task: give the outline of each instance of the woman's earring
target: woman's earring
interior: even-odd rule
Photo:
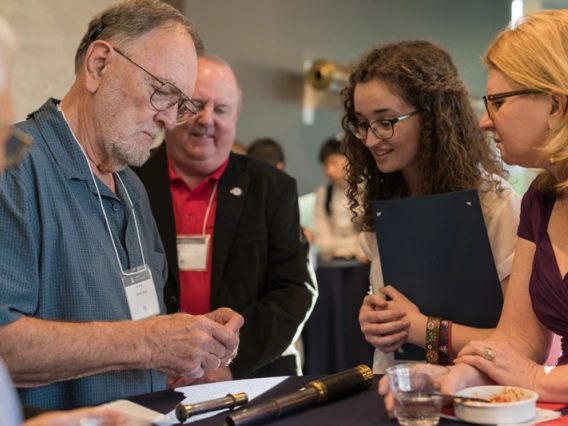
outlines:
[[[556,163],[553,157],[552,156],[549,160],[549,164],[550,166],[554,166]]]

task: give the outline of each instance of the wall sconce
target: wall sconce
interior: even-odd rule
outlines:
[[[337,63],[325,60],[315,60],[305,74],[305,80],[315,89],[338,93],[346,86],[348,82],[349,72],[348,67]]]
[[[349,70],[347,66],[331,61],[319,59],[314,61],[305,61],[304,66],[304,83],[302,113],[302,122],[306,125],[312,125],[315,117],[315,110],[324,106],[336,106],[339,99],[338,93],[348,84]]]

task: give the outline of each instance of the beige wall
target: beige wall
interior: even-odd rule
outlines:
[[[74,54],[91,18],[107,6],[116,3],[118,0],[0,0],[0,13],[15,29],[19,42],[19,49],[12,62],[13,88],[14,92],[16,120],[21,121],[29,113],[41,106],[48,97],[60,98],[67,92],[74,80]]]

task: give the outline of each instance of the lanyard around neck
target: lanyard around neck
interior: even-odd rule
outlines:
[[[209,202],[206,212],[204,221],[202,229],[202,234],[206,236],[206,227],[208,218],[212,205],[217,189],[218,185],[218,181],[216,181],[215,185],[212,192]]]
[[[78,140],[66,119],[65,115],[61,107],[61,104],[57,104],[57,108],[61,113],[75,141],[79,147],[86,161],[94,184],[96,189],[100,205],[111,241],[113,246],[120,270],[125,275],[133,275],[141,271],[138,271],[129,273],[125,272],[122,267],[117,248],[113,237],[112,232],[104,207],[98,185],[90,165],[89,160],[84,149]],[[135,227],[142,257],[142,265],[145,265],[145,259],[135,212],[133,204],[128,192],[123,182],[118,173],[112,174],[117,177],[125,192],[131,207],[135,225]]]

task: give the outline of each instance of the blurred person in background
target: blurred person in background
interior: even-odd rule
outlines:
[[[241,142],[237,140],[235,140],[231,148],[231,152],[242,155],[247,155],[247,147]]]
[[[275,140],[271,138],[261,138],[253,141],[249,146],[247,150],[247,155],[251,157],[268,163],[280,170],[284,170],[285,166],[285,159],[284,152],[280,144]]]
[[[360,224],[353,221],[345,193],[347,183],[345,179],[345,168],[346,160],[341,147],[341,143],[334,136],[323,142],[319,152],[319,159],[328,182],[315,190],[316,197],[313,222],[313,241],[317,259],[316,277],[319,284],[319,297],[311,317],[307,322],[303,336],[305,351],[305,374],[333,374],[360,364],[371,364],[373,348],[359,332],[357,314],[369,287],[369,264],[359,245]],[[328,325],[322,330],[322,324]]]
[[[330,138],[324,142],[320,149],[319,160],[323,167],[328,183],[316,189],[316,204],[314,218],[314,241],[318,248],[320,257],[327,260],[335,258],[355,259],[362,263],[369,263],[359,244],[359,237],[361,230],[361,226],[352,220],[352,214],[349,208],[349,203],[345,193],[347,182],[345,178],[345,168],[347,160],[342,150],[340,141],[335,138]]]

